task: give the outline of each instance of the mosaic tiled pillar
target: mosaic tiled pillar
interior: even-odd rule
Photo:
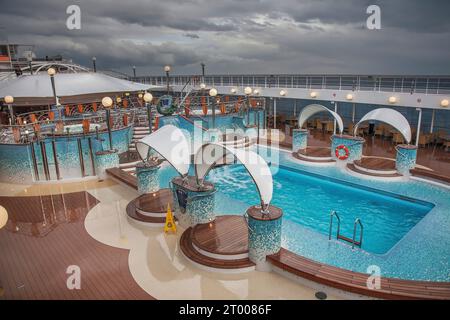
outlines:
[[[114,149],[115,150],[108,150],[100,151],[96,152],[95,157],[96,155],[96,171],[99,179],[105,179],[106,177],[106,169],[120,166],[119,165],[119,160],[118,151]]]
[[[407,145],[401,144],[403,145],[397,145],[396,164],[396,168],[399,173],[404,175],[408,175],[410,174],[409,170],[415,167],[416,163],[417,153],[417,147],[412,145]]]
[[[248,217],[248,237],[249,259],[256,264],[256,270],[263,271],[270,271],[270,266],[266,261],[266,256],[277,253],[281,248],[282,209],[273,206],[269,206],[268,213],[262,213],[260,206],[253,206],[246,210],[246,214]]]
[[[356,160],[360,160],[362,157],[363,145],[365,141],[362,137],[358,137],[346,135],[333,135],[332,138],[331,150],[331,154],[332,158],[337,160],[342,161],[337,159],[335,151],[338,146],[343,145],[347,147],[349,151],[349,157],[344,161],[351,162]]]
[[[209,223],[215,219],[214,207],[215,205],[215,194],[216,190],[213,184],[206,181],[203,186],[196,186],[195,177],[187,177],[184,179],[180,177],[177,177],[172,180],[172,189],[174,201],[174,211],[180,225],[184,227],[193,226],[197,224]]]
[[[150,162],[141,162],[136,165],[136,174],[138,185],[138,190],[139,194],[151,193],[156,192],[160,189],[158,173],[159,165],[156,163]]]
[[[308,130],[304,129],[293,129],[293,134],[292,151],[295,152],[302,149],[306,149],[307,146],[307,142]]]

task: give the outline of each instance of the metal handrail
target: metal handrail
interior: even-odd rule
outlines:
[[[437,76],[427,75],[423,76],[387,75],[302,75],[289,74],[267,75],[262,74],[250,75],[244,75],[210,75],[204,77],[204,83],[208,85],[221,86],[246,86],[266,88],[289,88],[322,89],[363,91],[394,92],[437,94],[442,94],[450,92],[450,76]],[[136,78],[141,82],[148,83],[165,84],[165,77],[158,77],[149,76]],[[196,76],[193,75],[181,76],[171,76],[170,85],[182,85],[189,79]]]
[[[363,226],[361,221],[360,218],[357,218],[354,223],[354,228],[352,242],[352,249],[354,249],[354,246],[356,242],[355,240],[356,238],[356,230],[358,223],[360,227],[360,236],[359,247],[363,246],[362,245],[363,233]]]

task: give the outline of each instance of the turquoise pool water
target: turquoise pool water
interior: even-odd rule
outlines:
[[[450,189],[415,180],[392,181],[390,182],[371,180],[350,175],[345,169],[334,167],[315,167],[298,163],[289,152],[280,151],[259,147],[260,154],[270,162],[274,177],[274,195],[272,203],[282,208],[284,212],[282,231],[282,247],[313,260],[358,272],[367,272],[368,268],[374,265],[380,268],[382,276],[415,280],[450,281]],[[211,171],[207,179],[215,182],[219,191],[216,197],[216,214],[243,214],[248,207],[259,202],[255,187],[244,169],[239,165],[219,168]],[[336,222],[334,222],[333,239],[328,241],[329,214],[332,209],[338,211],[342,221],[341,228],[342,234],[348,237],[352,236],[354,219],[359,216],[364,226],[364,233],[362,249],[356,248],[352,250],[351,246],[340,240],[335,240]],[[175,175],[174,170],[168,166],[161,170],[161,185],[167,188],[169,180]]]

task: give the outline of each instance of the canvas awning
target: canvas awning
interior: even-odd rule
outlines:
[[[101,73],[87,72],[78,72],[76,73],[57,73],[55,76],[55,83],[56,93],[59,98],[61,103],[73,103],[72,100],[80,100],[80,97],[92,98],[96,97],[97,101],[101,97],[110,94],[117,94],[155,89],[160,87],[128,81],[110,76]],[[50,103],[54,103],[53,92],[50,77],[45,71],[38,74],[28,75],[22,75],[14,79],[0,82],[0,99],[7,95],[13,96],[15,101],[14,105],[33,105]]]
[[[302,109],[301,114],[300,112],[298,124],[299,128],[302,128],[303,124],[313,115],[324,111],[330,113],[336,120],[339,130],[340,133],[342,133],[344,128],[343,123],[343,121],[339,114],[333,111],[322,105],[316,104],[311,104]]]
[[[195,173],[199,181],[203,180],[212,167],[217,164],[222,163],[224,158],[229,154],[232,154],[240,162],[241,162],[253,180],[257,188],[260,197],[261,203],[267,207],[269,205],[272,198],[273,190],[273,180],[271,171],[266,161],[259,155],[255,152],[243,149],[238,149],[218,143],[206,143],[197,152],[194,159],[195,169]]]
[[[385,108],[380,108],[373,110],[366,114],[361,119],[356,125],[354,129],[354,135],[357,135],[359,125],[364,122],[370,120],[383,122],[390,125],[399,131],[408,143],[412,142],[411,141],[411,129],[409,123],[405,117],[399,112],[393,109]]]
[[[179,174],[183,176],[188,173],[190,164],[190,149],[188,141],[182,132],[178,127],[171,125],[165,125],[153,133],[148,135],[136,142],[136,148],[139,155],[144,161],[148,160],[149,153],[149,149],[152,148],[158,152],[163,157],[176,169]]]

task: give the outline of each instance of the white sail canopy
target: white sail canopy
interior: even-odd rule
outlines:
[[[363,117],[356,125],[354,129],[354,135],[357,135],[359,125],[363,122],[372,120],[375,121],[380,121],[390,125],[399,131],[403,136],[408,143],[412,142],[411,141],[411,129],[409,124],[406,118],[399,112],[393,109],[385,108],[379,108],[369,112],[365,115]]]
[[[188,173],[190,164],[190,150],[188,142],[181,130],[175,126],[171,125],[165,125],[165,126],[139,140],[136,144],[136,148],[142,160],[148,160],[149,154],[149,149],[152,148],[158,152],[163,157],[176,169],[179,174],[183,176]]]
[[[273,178],[269,167],[265,160],[261,156],[254,152],[243,149],[237,149],[217,143],[207,143],[200,148],[195,155],[195,172],[198,180],[203,180],[211,168],[215,165],[223,162],[223,159],[230,154],[234,155],[244,166],[253,180],[258,190],[261,202],[266,206],[269,205],[272,198],[273,190]]]
[[[343,121],[339,114],[333,111],[322,105],[316,104],[311,104],[302,109],[301,114],[300,112],[298,124],[299,128],[302,128],[303,124],[312,116],[317,113],[323,112],[325,111],[329,113],[336,119],[340,134],[341,133],[342,133],[344,128],[343,123]]]

